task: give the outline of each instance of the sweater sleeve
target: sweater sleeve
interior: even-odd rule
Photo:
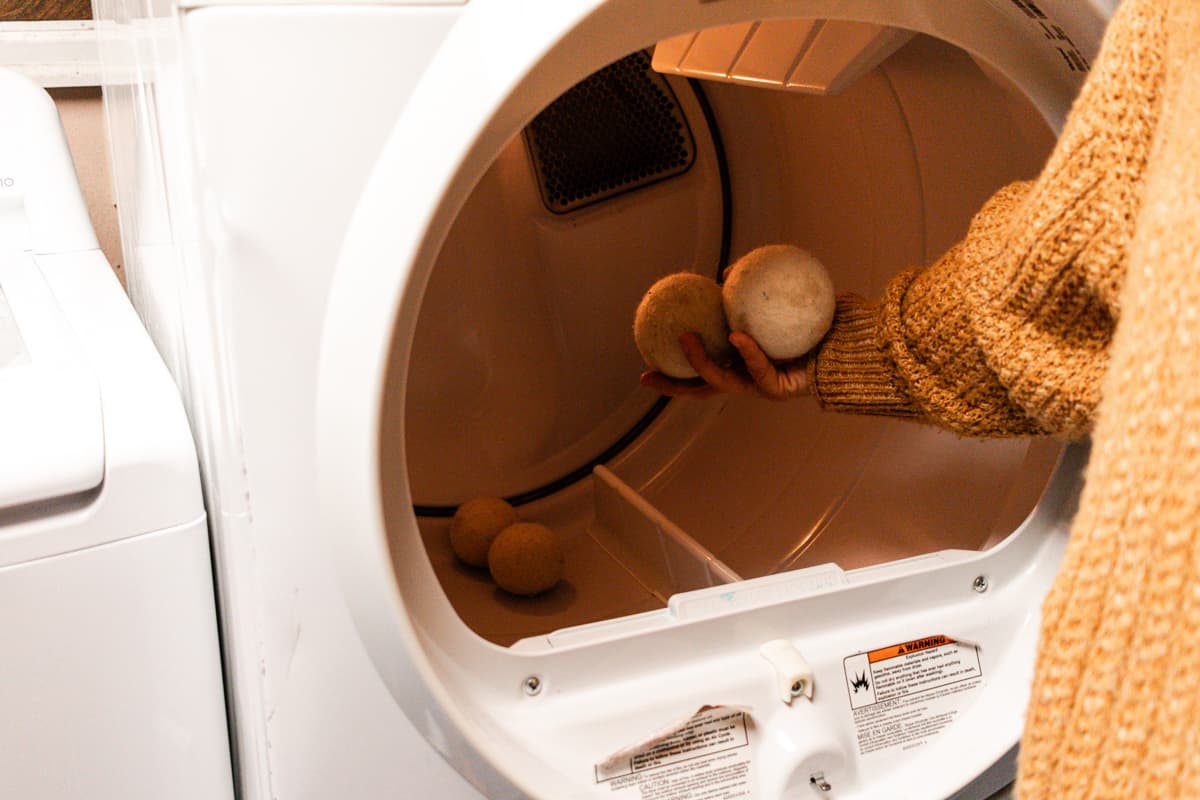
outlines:
[[[1047,433],[1078,439],[1090,431],[1108,361],[1108,350],[1119,313],[1119,296],[1160,104],[1162,58],[1150,48],[1137,48],[1136,39],[1161,24],[1155,2],[1128,3],[1110,29],[1105,48],[1081,92],[1053,153],[1036,181],[1014,183],[1000,189],[975,216],[964,239],[928,268],[906,271],[892,280],[878,304],[852,296],[840,297],[833,326],[809,364],[810,387],[825,408],[846,412],[920,417],[961,434],[986,437]]]
[[[1016,183],[1003,188],[977,213],[967,237],[929,268],[904,271],[890,282],[880,302],[872,304],[854,295],[839,296],[834,325],[809,367],[810,384],[824,407],[837,411],[923,418],[963,434],[978,436],[1007,436],[1040,433],[1043,429],[1015,403],[989,363],[976,331],[979,309],[964,301],[981,271],[988,269],[987,254],[996,249],[1006,220],[1013,216],[1030,189],[1029,183]]]

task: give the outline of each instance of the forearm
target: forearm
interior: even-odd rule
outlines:
[[[809,368],[811,390],[827,409],[847,412],[923,418],[962,434],[976,436],[1013,436],[1044,431],[1013,399],[991,366],[976,331],[986,314],[972,294],[982,272],[995,268],[994,252],[1003,247],[1004,231],[1029,192],[1029,183],[1016,183],[999,191],[975,217],[968,236],[929,268],[905,271],[892,280],[879,303],[869,303],[851,294],[840,297],[834,324]]]
[[[826,409],[843,412],[905,417],[923,417],[923,410],[915,403],[886,348],[880,344],[880,306],[851,293],[838,296],[833,326],[808,364],[808,381],[810,390]]]
[[[842,411],[920,416],[965,435],[998,436],[1045,432],[1076,439],[1089,433],[1097,407],[1113,331],[1120,314],[1119,292],[1127,270],[1129,244],[1140,205],[1147,162],[1161,106],[1162,64],[1158,52],[1135,46],[1136,39],[1161,25],[1154,2],[1131,4],[1086,85],[1052,155],[1036,182],[1011,184],[997,192],[974,219],[966,237],[928,269],[898,275],[877,306],[844,298],[832,328],[809,366],[813,391],[825,406]]]

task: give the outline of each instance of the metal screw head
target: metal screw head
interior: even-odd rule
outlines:
[[[806,683],[804,680],[797,680],[791,685],[790,689],[792,696],[799,696],[805,693]]]
[[[973,580],[972,587],[975,592],[980,593],[986,592],[989,586],[987,577],[984,575],[979,575]]]
[[[534,696],[540,693],[542,689],[542,681],[536,674],[525,679],[522,684],[524,692],[529,696]]]

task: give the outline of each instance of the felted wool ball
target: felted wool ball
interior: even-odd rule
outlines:
[[[466,564],[477,567],[486,567],[488,563],[488,551],[495,539],[504,529],[519,521],[517,511],[508,503],[501,498],[484,496],[470,500],[460,506],[453,517],[450,530],[450,544],[455,555]]]
[[[686,333],[698,334],[709,357],[719,363],[727,363],[733,358],[733,347],[728,343],[729,330],[722,307],[721,289],[712,279],[692,273],[678,273],[662,278],[646,292],[635,313],[634,336],[638,350],[648,367],[672,378],[684,379],[697,377],[697,372],[692,368],[679,344],[679,338]]]
[[[811,253],[791,245],[770,245],[757,248],[743,256],[728,269],[723,289],[723,306],[730,328],[750,335],[769,358],[778,361],[799,357],[817,345],[832,324],[835,308],[835,293],[832,279],[823,264]]]
[[[501,588],[515,595],[531,596],[547,591],[556,585],[562,577],[564,568],[564,555],[558,534],[544,525],[536,523],[518,523],[505,528],[494,540],[488,554],[488,565],[493,578]]]

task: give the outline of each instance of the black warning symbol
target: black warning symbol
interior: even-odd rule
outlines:
[[[865,672],[856,675],[851,684],[855,693],[857,693],[860,689],[867,690],[870,688],[870,684]]]

